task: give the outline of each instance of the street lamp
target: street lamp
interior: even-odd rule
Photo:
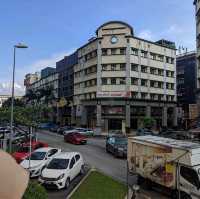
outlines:
[[[13,67],[12,82],[12,88],[11,103],[11,111],[10,126],[10,131],[11,129],[10,138],[9,147],[9,151],[12,152],[12,146],[13,130],[13,116],[14,100],[14,91],[15,75],[15,62],[16,52],[16,48],[27,48],[29,47],[21,43],[20,43],[16,45],[14,45],[14,56]]]

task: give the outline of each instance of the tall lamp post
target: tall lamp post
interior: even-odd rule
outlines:
[[[14,45],[14,56],[13,67],[12,82],[12,88],[11,103],[11,109],[10,128],[11,132],[10,135],[9,139],[10,137],[9,147],[9,151],[12,152],[12,147],[13,131],[13,117],[14,101],[14,92],[15,76],[15,66],[16,50],[18,48],[27,48],[29,47],[23,44],[19,43],[20,44]]]

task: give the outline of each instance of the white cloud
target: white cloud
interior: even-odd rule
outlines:
[[[138,37],[148,40],[153,40],[154,37],[151,31],[149,30],[142,30],[138,35]]]
[[[0,94],[8,95],[12,94],[11,93],[12,84],[7,82],[4,82],[0,83]],[[15,95],[19,95],[19,96],[23,95],[25,90],[23,85],[19,83],[15,83],[14,87],[15,89]]]

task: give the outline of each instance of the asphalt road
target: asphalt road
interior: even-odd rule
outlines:
[[[48,132],[44,132],[38,133],[38,139],[47,142],[50,146],[57,147],[61,148],[63,151],[68,152],[73,151],[80,152],[82,155],[85,161],[86,165],[88,165],[91,167],[97,168],[99,170],[103,173],[112,177],[117,180],[122,181],[120,182],[126,183],[127,179],[127,165],[126,160],[113,157],[111,154],[106,153],[105,148],[105,139],[101,138],[89,138],[88,141],[87,145],[75,145],[67,143],[64,142],[63,137],[63,136]],[[70,191],[70,190],[50,191],[48,190],[49,199],[64,199]],[[166,197],[162,196],[162,195],[155,192],[148,192],[148,196],[150,196],[154,199],[166,199]],[[81,178],[79,175],[72,183],[71,189],[76,185]],[[132,181],[132,182],[136,179],[133,177],[129,177],[129,182]]]
[[[45,132],[42,133],[38,133],[38,138],[41,140],[45,141],[51,146],[58,147],[67,152],[69,151],[73,151],[80,152],[82,155],[85,161],[85,163],[100,170],[102,172],[122,182],[126,183],[126,160],[114,158],[112,155],[105,152],[105,139],[97,138],[89,138],[88,141],[87,145],[75,145],[63,142],[63,137],[56,134]]]

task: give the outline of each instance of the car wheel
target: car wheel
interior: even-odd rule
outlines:
[[[81,166],[80,175],[83,175],[85,173],[84,166],[84,165]]]
[[[65,188],[68,188],[70,184],[70,179],[68,177],[65,183]]]

